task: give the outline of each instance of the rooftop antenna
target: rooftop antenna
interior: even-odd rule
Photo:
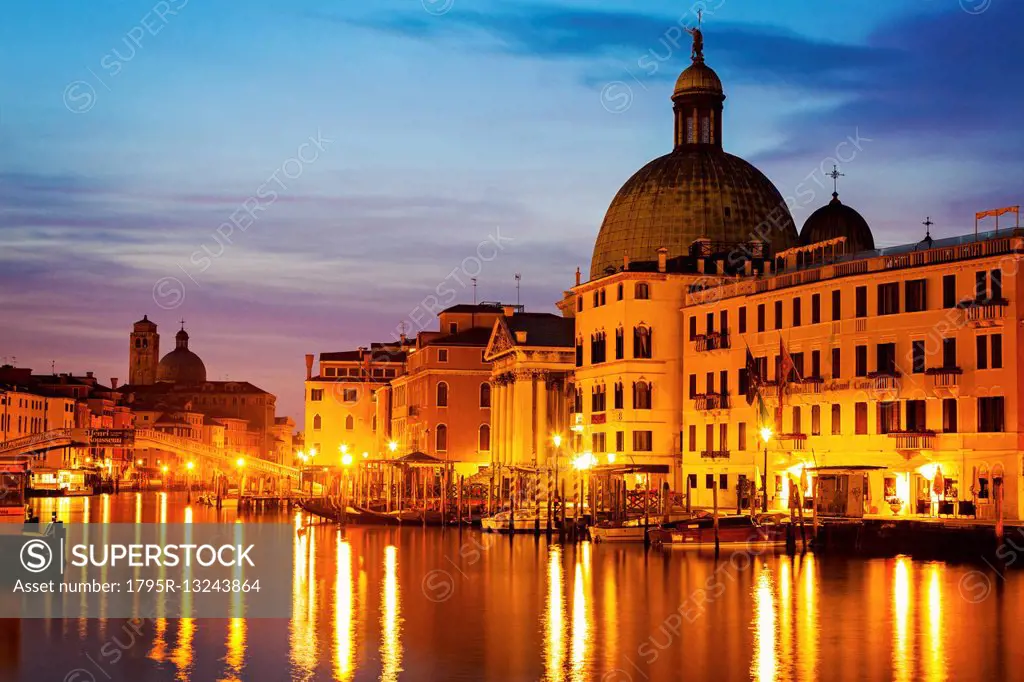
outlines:
[[[477,278],[473,277],[475,278],[471,278],[472,283],[473,287],[474,297],[474,305],[478,304],[477,303]]]
[[[833,198],[836,199],[838,198],[838,178],[846,175],[838,171],[837,167],[834,163],[833,170],[829,173],[827,175],[832,178],[834,183],[834,187]]]
[[[517,294],[517,308],[520,304],[520,290],[521,274],[517,272],[514,277],[515,277]]]
[[[55,360],[51,360],[51,373],[55,376],[56,376],[55,365]]]

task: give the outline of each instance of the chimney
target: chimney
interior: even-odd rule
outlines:
[[[699,274],[705,274],[705,259],[699,256],[696,261],[696,269]]]
[[[745,260],[743,268],[743,273],[746,277],[752,275],[753,269],[753,264],[751,260]]]
[[[314,361],[314,354],[305,354],[306,374],[306,380],[310,380],[312,376],[313,365]]]
[[[508,305],[503,307],[503,313],[505,317],[512,317],[515,311],[514,306]]]
[[[668,250],[666,247],[662,247],[657,250],[658,260],[658,272],[662,273],[666,272],[667,266],[667,260]]]
[[[110,380],[111,388],[115,391],[118,385],[118,378],[114,377],[113,376]]]
[[[89,378],[93,378],[94,374],[93,371],[87,371],[86,373],[86,377]]]
[[[628,254],[624,253],[623,258],[623,271],[628,271],[629,269],[630,260]]]
[[[578,266],[575,273],[575,281],[577,287],[581,284],[581,274],[580,269]]]
[[[515,334],[516,342],[519,344],[525,344],[527,339],[527,331],[516,331]]]

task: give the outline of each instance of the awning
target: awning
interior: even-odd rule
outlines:
[[[630,464],[628,465],[600,465],[593,468],[593,472],[604,474],[620,474],[639,473],[662,474],[670,474],[669,464]]]

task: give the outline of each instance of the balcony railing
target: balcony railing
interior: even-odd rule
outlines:
[[[730,405],[729,394],[707,393],[705,394],[698,394],[694,396],[697,410],[702,411],[729,409]]]
[[[867,374],[870,381],[872,390],[877,391],[882,391],[899,390],[901,381],[901,374],[897,371],[880,371]]]
[[[701,458],[706,459],[728,459],[730,456],[730,450],[705,450],[701,452]]]
[[[889,436],[896,439],[896,450],[913,450],[930,449],[933,447],[935,431],[916,430],[914,431],[905,431],[889,432]]]
[[[824,383],[822,377],[808,377],[798,381],[788,383],[788,390],[791,395],[813,395],[822,393]]]
[[[998,299],[979,299],[964,301],[960,302],[959,307],[965,310],[965,319],[969,322],[978,322],[1001,319],[1005,316],[1005,310],[1008,303],[1007,299],[1000,298]]]
[[[963,374],[963,370],[959,367],[940,367],[926,369],[925,374],[932,378],[933,386],[939,388],[950,388],[957,387],[959,383],[959,377]]]
[[[697,352],[702,352],[726,349],[730,349],[730,338],[728,332],[712,332],[714,333],[698,335],[695,339]]]

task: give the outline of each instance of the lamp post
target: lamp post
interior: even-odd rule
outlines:
[[[235,463],[239,471],[239,482],[238,493],[239,507],[240,509],[243,495],[244,485],[244,475],[245,459],[242,457],[238,457]]]
[[[574,458],[573,462],[573,466],[577,471],[578,480],[579,484],[578,489],[578,495],[574,503],[574,520],[577,526],[582,515],[580,510],[586,497],[586,480],[583,476],[583,473],[590,470],[596,464],[596,459],[592,453],[587,451]]]
[[[309,449],[307,454],[309,462],[312,465],[314,459],[317,454],[317,451],[315,447]],[[313,491],[314,481],[311,475],[309,482],[310,482],[310,495],[313,496]]]
[[[342,513],[342,521],[347,521],[348,487],[348,471],[353,462],[353,458],[351,454],[347,452],[347,446],[342,445],[342,452],[341,461],[343,472],[341,497]]]
[[[304,475],[305,467],[307,460],[307,455],[301,450],[296,453],[297,458],[300,460],[300,467],[299,488],[300,494],[304,487]]]
[[[194,469],[195,465],[194,461],[188,461],[186,464],[186,468],[187,472],[186,476],[187,484],[187,503],[191,505],[191,473]]]
[[[167,476],[169,469],[168,465],[161,466],[161,471],[163,475],[163,486],[166,491],[167,489]]]
[[[762,513],[767,513],[768,509],[767,484],[768,478],[768,444],[772,437],[773,433],[772,428],[765,426],[760,429],[760,435],[764,445],[764,455],[762,477]]]
[[[558,495],[559,487],[559,461],[561,456],[562,434],[553,434],[552,441],[555,449],[554,484],[555,494]],[[564,500],[560,500],[560,505],[564,505]]]

